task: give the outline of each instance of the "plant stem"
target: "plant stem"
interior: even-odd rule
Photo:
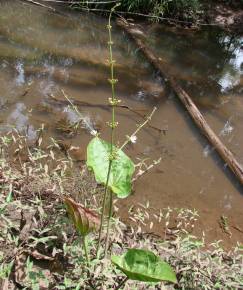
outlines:
[[[82,238],[83,246],[85,254],[87,265],[88,267],[90,263],[88,252],[87,241],[86,236],[85,234]]]
[[[112,41],[111,28],[112,30],[111,21],[111,17],[112,13],[110,13],[109,18],[108,26],[109,36],[108,47],[109,45],[109,51],[110,61],[109,59],[110,65],[110,75],[111,79],[110,79],[112,95],[112,103],[111,101],[112,109],[112,113],[111,132],[111,152],[110,150],[111,156],[111,162],[112,160],[113,149],[114,141],[114,130],[116,126],[115,119],[115,98],[116,100],[115,93],[115,88],[114,69],[114,64],[112,47],[113,43]]]
[[[101,241],[101,237],[102,231],[104,220],[105,206],[107,197],[108,189],[108,185],[110,174],[112,164],[112,160],[110,160],[108,169],[107,178],[105,186],[105,189],[102,202],[102,206],[101,221],[99,231],[98,243],[97,248],[96,255],[98,255],[99,250]]]
[[[83,117],[77,108],[74,104],[68,97],[65,93],[64,90],[61,90],[64,96],[70,104],[75,111],[79,116],[82,120]]]
[[[131,143],[131,137],[136,135],[151,119],[153,115],[157,109],[157,107],[154,107],[151,113],[143,123],[139,125],[139,127],[135,130],[131,136],[127,136],[129,137],[127,139],[119,149],[120,150],[122,150],[130,141]]]
[[[110,159],[111,167],[112,165],[112,161],[115,157],[113,153],[114,139],[114,130],[116,126],[115,119],[115,88],[114,69],[114,64],[112,48],[112,41],[111,28],[112,30],[111,23],[111,17],[112,13],[110,13],[108,26],[109,36],[109,40],[108,45],[109,45],[110,65],[110,72],[111,78],[110,83],[111,81],[112,99],[112,103],[111,101],[112,107],[112,114],[111,133],[111,142]],[[104,258],[106,258],[107,254],[108,245],[109,239],[110,227],[110,223],[112,212],[113,202],[113,198],[112,191],[110,191],[110,192],[109,213],[108,218],[107,228],[105,246]]]
[[[112,216],[113,200],[113,195],[112,191],[110,191],[110,195],[109,210],[108,220],[107,227],[106,237],[105,244],[105,249],[104,256],[106,259],[107,253],[107,252],[109,244],[110,227],[111,218]]]
[[[115,84],[117,80],[114,79],[114,64],[112,48],[113,43],[112,40],[112,35],[111,30],[112,28],[111,23],[111,19],[112,13],[116,7],[117,5],[111,10],[109,17],[108,25],[109,37],[108,45],[109,47],[109,52],[110,74],[110,79],[109,81],[111,85],[111,95],[112,95],[110,103],[112,107],[112,119],[110,124],[111,130],[110,142],[111,146],[110,150],[109,163],[107,175],[107,178],[105,186],[105,190],[102,203],[102,208],[101,221],[99,231],[99,235],[97,249],[97,254],[98,254],[100,246],[101,240],[101,236],[104,220],[105,207],[106,203],[109,182],[112,165],[112,161],[114,160],[114,131],[116,126],[117,126],[115,118],[115,108],[117,104],[117,102],[115,94]],[[110,224],[110,212],[112,212],[112,200],[109,206],[109,210],[108,227]],[[109,236],[109,231],[107,227],[107,233]],[[110,238],[106,236],[106,241]],[[105,253],[105,257],[106,257],[107,251],[106,249]]]
[[[115,289],[116,290],[120,289],[127,281],[129,278],[127,277],[125,277],[119,284]]]

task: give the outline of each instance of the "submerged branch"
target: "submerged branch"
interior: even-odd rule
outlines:
[[[76,100],[72,100],[69,98],[64,99],[60,99],[56,97],[52,94],[49,94],[50,100],[60,104],[61,105],[70,105],[76,107],[75,112],[78,106],[79,107],[96,107],[100,108],[104,110],[109,110],[111,107],[111,105],[99,104],[92,104],[88,102]],[[140,112],[145,111],[147,110],[145,109],[140,109],[138,108],[136,109],[126,105],[119,105],[118,103],[117,108],[125,109],[145,120],[146,120],[146,115]],[[157,127],[150,124],[148,124],[148,127],[160,133],[162,133],[165,135],[167,131],[167,129],[162,129]]]

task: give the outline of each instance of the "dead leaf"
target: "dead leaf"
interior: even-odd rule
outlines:
[[[16,254],[15,261],[14,274],[15,282],[18,284],[23,286],[23,282],[26,277],[25,269],[25,265],[26,263],[27,257],[26,253],[22,252],[17,255]]]
[[[19,236],[19,240],[22,241],[27,240],[29,236],[32,229],[33,221],[34,215],[35,217],[36,212],[29,212],[23,211],[21,212],[22,218],[22,228],[21,228]]]
[[[7,279],[2,279],[4,280],[0,280],[0,289],[5,290],[9,290],[9,280]]]
[[[100,220],[97,214],[90,210],[86,208],[81,204],[80,203],[76,203],[73,199],[66,197],[64,197],[64,202],[66,206],[68,212],[78,232],[82,235],[86,235],[90,232],[95,230],[99,228],[100,222]]]
[[[50,257],[46,255],[42,254],[36,250],[32,251],[29,250],[28,253],[30,255],[34,258],[38,260],[43,260],[52,261],[55,259],[52,257]]]

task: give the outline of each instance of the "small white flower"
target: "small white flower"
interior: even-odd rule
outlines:
[[[136,143],[137,139],[137,136],[133,135],[130,137],[130,142],[132,143]]]
[[[94,129],[92,129],[90,132],[91,135],[95,136],[99,133]]]

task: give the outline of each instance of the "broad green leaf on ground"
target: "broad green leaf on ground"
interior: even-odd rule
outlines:
[[[111,259],[114,264],[131,280],[135,280],[147,282],[155,282],[166,281],[176,283],[177,281],[175,273],[169,264],[165,262],[159,257],[151,252],[146,250],[136,249],[129,249],[126,253],[121,256],[112,256]]]
[[[131,192],[131,186],[132,188],[131,179],[135,169],[134,163],[132,161],[124,152],[115,148],[116,152],[116,159],[112,163],[109,182],[108,187],[120,198],[124,198],[128,196]],[[90,142],[87,148],[87,166],[91,168],[94,172],[97,183],[105,184],[106,183],[109,164],[109,159],[111,147],[111,144],[95,136]]]

